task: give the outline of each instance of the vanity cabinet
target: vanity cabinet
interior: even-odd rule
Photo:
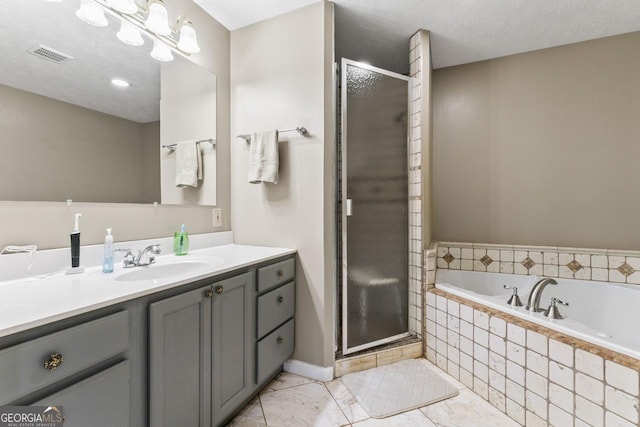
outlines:
[[[255,389],[252,377],[254,318],[253,302],[254,296],[254,272],[247,272],[203,287],[150,304],[149,310],[150,390],[150,424],[156,426],[203,426],[218,425],[242,405]]]
[[[63,406],[66,426],[130,426],[207,427],[223,425],[282,369],[282,364],[294,351],[295,262],[291,256],[274,261],[266,261],[177,286],[0,338],[0,405],[30,405]]]
[[[250,395],[253,391],[253,383],[251,377],[251,366],[253,361],[252,342],[254,313],[253,304],[254,275],[250,272],[213,284],[212,312],[213,338],[212,342],[213,376],[212,417],[214,426],[218,425],[238,408]]]
[[[54,405],[63,407],[64,427],[85,427],[89,426],[96,427],[125,426],[130,424],[130,370],[128,361],[123,361],[88,378],[31,404],[38,406],[47,406]]]
[[[273,374],[294,351],[294,322],[293,318],[295,311],[295,285],[293,281],[295,273],[295,263],[293,259],[289,259],[258,269],[258,276],[256,304],[257,309],[256,348],[256,359],[255,380],[256,384],[262,384]]]
[[[150,304],[149,309],[149,379],[150,425],[157,426],[209,426],[211,410],[211,360],[212,342],[211,301],[208,297],[212,291],[209,285],[204,287]]]
[[[115,313],[89,320],[84,319],[70,327],[45,326],[31,333],[35,336],[4,348],[0,352],[0,405],[17,405],[62,406],[66,426],[88,426],[127,425],[131,424],[130,391],[130,370],[128,355],[130,351],[129,310],[122,310]]]

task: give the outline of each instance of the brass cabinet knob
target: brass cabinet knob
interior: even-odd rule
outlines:
[[[63,362],[64,361],[63,356],[59,353],[55,352],[50,355],[45,361],[43,365],[46,370],[52,371],[56,370]]]
[[[224,291],[224,287],[222,286],[219,286],[215,287],[215,292],[218,294],[222,294]]]
[[[282,303],[284,302],[284,298],[283,296],[279,296],[277,299],[278,303]]]
[[[277,276],[278,278],[282,278],[284,275],[284,271],[281,269],[277,271]]]
[[[212,299],[214,295],[213,291],[209,289],[205,292],[205,296],[210,299]]]
[[[282,336],[278,336],[277,341],[278,344],[282,344],[284,342],[284,338]]]

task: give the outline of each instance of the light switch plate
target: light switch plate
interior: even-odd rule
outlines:
[[[222,226],[222,212],[221,208],[213,208],[212,211],[212,224],[214,227],[218,227]]]

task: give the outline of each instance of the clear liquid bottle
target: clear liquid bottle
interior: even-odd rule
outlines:
[[[104,241],[104,254],[103,267],[102,271],[105,273],[109,273],[113,272],[114,268],[114,254],[113,237],[111,233],[112,229],[107,227],[107,234]]]

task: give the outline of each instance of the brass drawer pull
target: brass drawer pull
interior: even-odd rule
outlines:
[[[282,303],[284,302],[284,298],[283,296],[279,296],[277,299],[278,303]]]
[[[282,278],[284,275],[284,271],[281,269],[277,271],[277,276],[278,278]]]
[[[215,292],[218,294],[222,294],[224,291],[224,287],[222,286],[219,286],[215,287]]]
[[[59,353],[55,352],[57,353],[52,353],[45,361],[43,365],[46,370],[52,371],[56,370],[63,362],[64,361],[63,356]]]
[[[284,342],[284,338],[282,336],[278,336],[277,341],[278,344],[282,344]]]
[[[210,299],[212,299],[214,295],[213,291],[212,290],[208,290],[205,292],[205,296]]]

